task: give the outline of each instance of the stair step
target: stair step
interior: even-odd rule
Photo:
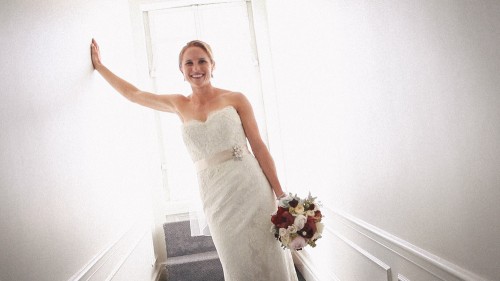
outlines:
[[[167,257],[176,257],[186,255],[190,255],[199,253],[215,251],[215,247],[212,240],[211,236],[200,236],[192,237],[190,229],[190,221],[178,221],[176,222],[169,222],[164,224],[164,229],[167,252]]]
[[[209,252],[201,253],[167,258],[166,268],[167,280],[172,281],[224,281],[222,266],[216,251]]]
[[[169,257],[167,261],[167,266],[174,266],[180,264],[190,263],[201,262],[208,260],[216,259],[217,260],[219,259],[218,255],[216,251],[213,251],[209,252],[195,254],[175,257]]]

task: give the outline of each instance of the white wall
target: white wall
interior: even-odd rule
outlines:
[[[497,280],[500,275],[499,261],[500,213],[500,150],[498,143],[500,136],[500,52],[500,1],[366,1],[284,0],[267,2],[287,176],[289,188],[305,194],[309,190],[320,196],[325,204],[390,234],[435,256],[466,275],[471,272],[490,280]]]
[[[105,63],[114,71],[133,82],[137,82],[128,1],[54,1],[39,2],[27,1],[6,1],[0,10],[0,33],[2,40],[0,79],[1,83],[0,122],[0,189],[0,280],[67,280],[72,276],[86,273],[85,265],[94,270],[89,262],[99,254],[111,255],[107,248],[114,250],[112,260],[116,260],[117,264],[108,264],[109,272],[99,272],[105,275],[115,273],[120,279],[128,270],[136,276],[150,277],[152,256],[150,226],[150,188],[161,183],[159,164],[152,112],[129,103],[112,90],[91,67],[89,43],[94,36],[101,45]],[[120,271],[114,272],[120,262],[125,262]],[[143,265],[139,268],[131,259],[137,259]]]

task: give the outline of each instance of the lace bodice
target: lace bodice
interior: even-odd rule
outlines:
[[[233,106],[227,106],[209,114],[206,121],[191,120],[182,125],[182,133],[184,141],[193,161],[197,161],[201,159],[206,158],[218,152],[232,148],[235,145],[241,145],[246,146],[246,136],[244,132],[240,118],[236,110]]]

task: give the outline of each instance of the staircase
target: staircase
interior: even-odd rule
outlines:
[[[189,221],[178,221],[174,222],[168,222],[164,224],[164,229],[166,240],[167,255],[166,270],[166,277],[168,281],[224,281],[222,266],[212,240],[210,236],[205,236],[191,237]]]
[[[165,265],[165,270],[160,281],[224,281],[223,270],[219,258],[212,240],[211,236],[202,236],[192,237],[191,234],[189,220],[168,222],[163,225],[164,229],[167,252],[167,261]],[[304,277],[297,270],[299,281],[305,281]]]

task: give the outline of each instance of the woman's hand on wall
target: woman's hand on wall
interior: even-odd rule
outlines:
[[[91,58],[94,69],[98,70],[97,69],[98,67],[102,65],[101,60],[100,52],[99,47],[95,39],[92,39],[91,48]]]

